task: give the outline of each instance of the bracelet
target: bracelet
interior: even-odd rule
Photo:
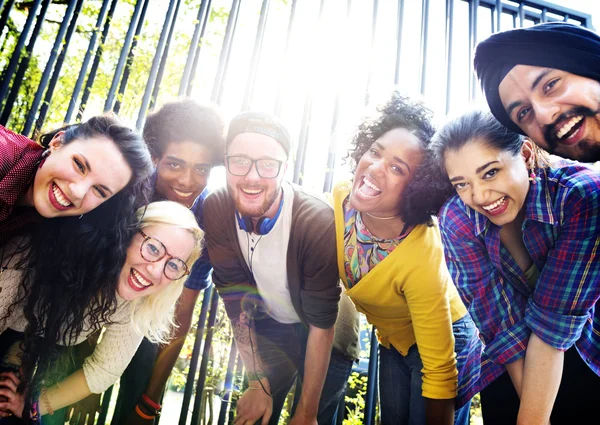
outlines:
[[[151,416],[145,413],[140,409],[139,405],[136,405],[135,410],[138,415],[144,419],[148,420],[152,420],[156,417],[155,416]]]
[[[160,411],[161,407],[161,405],[155,402],[148,396],[144,393],[141,397],[143,402],[149,407],[157,411]]]
[[[40,395],[40,400],[47,411],[47,414],[52,415],[54,414],[54,410],[53,410],[49,401],[48,396],[44,388],[41,392]]]
[[[26,424],[31,425],[40,425],[42,424],[41,420],[41,416],[39,406],[39,400],[33,400],[28,406],[26,405],[24,413],[28,416],[24,415],[23,419]]]

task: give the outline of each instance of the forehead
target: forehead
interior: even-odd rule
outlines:
[[[191,163],[212,163],[212,151],[206,146],[193,141],[189,141],[171,142],[166,145],[161,159],[169,156],[174,157],[184,162]]]
[[[234,137],[227,149],[227,155],[242,155],[247,156],[250,158],[258,158],[266,156],[281,159],[285,159],[286,155],[285,151],[279,142],[275,139],[263,134],[246,132],[248,133],[240,133]]]
[[[170,255],[184,259],[186,259],[191,253],[194,247],[194,239],[192,234],[187,230],[174,226],[158,226],[154,225],[142,228],[142,230],[145,234],[158,240],[165,246]]]
[[[465,176],[471,174],[476,174],[476,169],[489,162],[496,161],[502,163],[508,160],[512,157],[511,152],[503,151],[493,147],[481,140],[475,139],[470,141],[457,150],[448,150],[444,155],[444,160],[445,166],[450,178],[460,175]]]
[[[553,68],[527,65],[516,65],[508,72],[499,85],[499,94],[504,104],[509,101],[508,99],[519,95],[525,93],[533,91],[539,84],[541,79],[545,76],[556,73],[560,73],[570,75],[574,75],[565,71]]]

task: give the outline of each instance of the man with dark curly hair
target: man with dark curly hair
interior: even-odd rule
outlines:
[[[213,105],[203,105],[188,99],[167,103],[148,117],[142,132],[156,166],[153,200],[170,200],[184,205],[193,211],[201,228],[203,220],[203,204],[208,193],[206,186],[212,167],[222,162],[224,147],[224,122],[219,111]],[[121,379],[118,403],[111,424],[148,424],[154,421],[140,417],[135,405],[147,416],[156,416],[159,404],[167,380],[177,359],[190,328],[195,304],[201,290],[209,286],[212,267],[208,258],[208,252],[204,250],[199,260],[195,263],[176,308],[175,321],[178,325],[174,330],[173,338],[167,345],[159,347],[145,339]]]

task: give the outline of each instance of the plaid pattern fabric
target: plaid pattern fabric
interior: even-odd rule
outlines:
[[[37,221],[39,216],[33,207],[15,207],[19,196],[23,193],[34,177],[44,149],[33,141],[24,136],[15,133],[0,125],[0,243],[5,241],[23,232],[25,228]]]
[[[531,289],[527,284],[525,275],[500,242],[499,229],[483,215],[466,206],[457,195],[448,200],[440,212],[440,225],[448,266],[461,296],[479,329],[485,347],[482,359],[481,381],[482,387],[493,381],[505,369],[500,365],[513,362],[524,356],[531,330],[552,347],[564,351],[575,344],[582,358],[596,374],[600,375],[600,311],[596,306],[600,298],[600,195],[600,173],[582,164],[564,160],[541,172],[536,183],[531,185],[525,202],[525,217],[522,227],[524,243],[534,263],[541,272],[535,288]]]

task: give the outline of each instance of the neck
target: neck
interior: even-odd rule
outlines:
[[[398,237],[398,236],[406,224],[399,215],[393,216],[381,216],[377,215],[377,217],[394,217],[389,219],[384,220],[376,218],[364,212],[361,213],[362,221],[372,235],[381,239],[392,239]]]

